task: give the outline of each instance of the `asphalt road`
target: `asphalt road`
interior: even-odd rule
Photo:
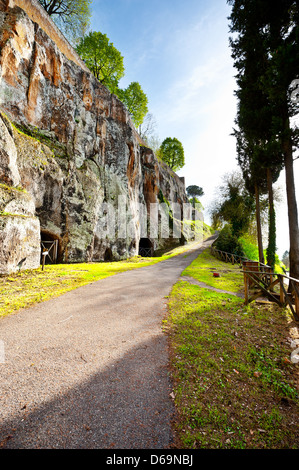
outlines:
[[[168,368],[167,338],[162,329],[162,321],[167,312],[167,296],[182,272],[213,240],[209,239],[196,249],[154,265],[122,273],[93,283],[0,320],[0,341],[5,354],[3,363],[0,363],[0,449],[164,449],[170,447],[173,439],[171,425],[175,410],[170,394],[172,389]]]

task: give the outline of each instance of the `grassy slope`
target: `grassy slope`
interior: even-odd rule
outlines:
[[[255,303],[245,307],[243,300],[233,295],[220,294],[187,282],[178,282],[173,288],[169,303],[169,315],[165,323],[165,329],[168,333],[171,356],[171,366],[174,384],[175,403],[179,416],[174,426],[177,439],[176,446],[182,448],[299,448],[298,375],[298,364],[291,363],[290,356],[292,350],[288,341],[290,321],[287,311],[272,305],[259,305]],[[242,284],[242,274],[237,266],[228,265],[212,257],[208,251],[204,251],[183,273],[200,281],[234,292],[239,291]],[[212,274],[216,270],[221,273],[221,278],[214,278]]]

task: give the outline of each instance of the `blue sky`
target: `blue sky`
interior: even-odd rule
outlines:
[[[224,0],[93,0],[91,30],[104,32],[124,57],[125,75],[119,85],[124,88],[132,81],[138,81],[149,99],[149,111],[154,117],[157,124],[156,134],[161,141],[168,137],[175,137],[181,141],[184,147],[186,165],[177,173],[185,178],[186,186],[194,184],[202,187],[205,194],[201,199],[205,208],[204,215],[205,221],[209,223],[208,207],[215,196],[215,190],[221,183],[223,175],[237,169],[235,139],[230,135],[234,126],[236,111],[234,70],[229,45],[229,20],[230,8]],[[277,241],[280,255],[288,248],[288,223],[285,200],[277,210]],[[280,185],[284,186],[284,173],[281,174]],[[299,187],[298,162],[295,167]]]

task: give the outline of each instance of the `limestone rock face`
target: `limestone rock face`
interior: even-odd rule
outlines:
[[[18,186],[20,182],[20,177],[17,165],[17,153],[13,138],[13,130],[8,121],[6,121],[7,125],[6,126],[3,119],[0,119],[0,181],[14,186]]]
[[[40,243],[39,230],[40,226],[37,218],[10,216],[0,217],[0,270],[1,274],[8,274],[15,272],[19,269],[35,269],[39,267],[40,263]]]
[[[22,190],[16,189],[4,184],[0,184],[0,274],[7,274],[14,272],[18,269],[38,268],[40,264],[40,225],[39,220],[35,215],[35,206],[32,197],[26,192]]]
[[[145,148],[123,103],[113,95],[88,71],[66,58],[57,45],[43,30],[39,25],[31,20],[23,9],[9,6],[8,0],[0,0],[0,159],[0,183],[11,188],[11,200],[3,201],[0,215],[2,240],[8,240],[10,231],[15,230],[9,248],[6,241],[2,247],[0,272],[6,272],[5,264],[13,269],[18,269],[19,257],[10,246],[22,246],[28,262],[20,267],[35,267],[40,257],[40,241],[58,241],[58,261],[95,261],[124,259],[138,253],[141,236],[141,213],[145,207],[147,221],[150,217],[150,204],[168,201],[182,205],[187,199],[183,182],[165,165],[160,163],[150,149]],[[158,236],[151,242],[154,249],[164,246],[165,242]],[[180,240],[173,238],[167,242],[176,243]],[[17,213],[21,211],[18,217],[5,215]],[[161,215],[157,222],[161,225]],[[22,188],[26,193],[16,190]]]

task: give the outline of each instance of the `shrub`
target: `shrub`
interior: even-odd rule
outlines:
[[[244,252],[241,244],[236,236],[232,234],[232,230],[230,225],[227,224],[221,231],[215,243],[215,248],[221,251],[222,251],[240,256],[244,256]]]

